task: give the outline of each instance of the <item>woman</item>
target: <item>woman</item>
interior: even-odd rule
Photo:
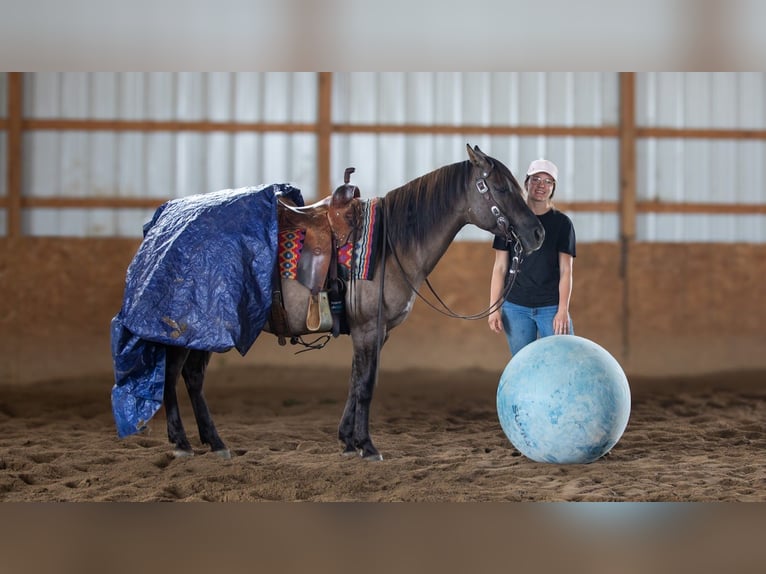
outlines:
[[[527,204],[538,217],[545,228],[545,239],[542,246],[523,260],[511,290],[500,308],[493,312],[488,319],[490,330],[499,333],[505,332],[512,355],[516,355],[524,346],[541,337],[557,334],[574,334],[573,324],[569,312],[572,284],[573,261],[576,254],[576,241],[574,227],[570,218],[555,208],[552,201],[558,178],[558,169],[554,163],[544,159],[532,161],[527,172],[524,185],[527,192]],[[490,286],[490,304],[495,303],[500,299],[509,276],[510,256],[513,246],[500,237],[495,237],[493,247],[496,251]]]

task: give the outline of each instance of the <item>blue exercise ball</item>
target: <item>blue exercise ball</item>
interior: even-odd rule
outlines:
[[[511,443],[526,457],[538,462],[565,464],[593,462],[610,451],[621,437],[628,423],[631,405],[630,389],[625,373],[614,357],[599,345],[585,338],[573,335],[555,335],[539,339],[521,349],[509,362],[501,376],[497,392],[497,410],[501,426]]]

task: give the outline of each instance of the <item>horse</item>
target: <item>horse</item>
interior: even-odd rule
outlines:
[[[435,267],[461,228],[468,224],[518,242],[524,255],[538,249],[544,238],[544,228],[526,203],[522,189],[512,173],[502,162],[485,154],[476,146],[467,145],[468,160],[441,167],[388,192],[379,199],[384,235],[382,257],[378,256],[372,280],[351,282],[345,292],[346,316],[353,349],[348,395],[338,429],[338,437],[345,455],[361,456],[364,460],[382,460],[382,456],[373,443],[369,430],[370,409],[379,368],[380,350],[394,328],[404,322],[411,311],[420,287]],[[181,374],[185,382],[202,442],[224,458],[230,458],[230,452],[218,434],[203,393],[205,373],[212,352],[168,345],[163,399],[166,413],[168,438],[176,456],[188,456],[194,454],[181,420],[175,384]],[[282,293],[289,331],[295,335],[307,334],[306,319],[311,292],[297,280],[282,281]],[[276,335],[273,325],[268,320],[262,329]]]

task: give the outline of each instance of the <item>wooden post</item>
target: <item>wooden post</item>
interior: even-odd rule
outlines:
[[[8,121],[7,144],[7,237],[19,237],[22,233],[21,205],[22,201],[22,160],[23,78],[22,72],[8,72]]]
[[[619,133],[620,155],[620,222],[621,238],[629,242],[635,240],[636,228],[636,133],[635,110],[635,73],[620,73],[620,110]]]
[[[630,282],[629,263],[630,249],[636,237],[636,132],[635,109],[635,73],[622,71],[619,75],[620,109],[619,131],[620,183],[620,196],[619,201],[621,258],[620,263],[620,274],[623,284],[622,311],[622,338],[623,356],[628,359],[630,351]]]
[[[332,184],[330,175],[332,122],[332,72],[320,72],[318,78],[318,106],[317,129],[317,144],[318,148],[317,159],[317,187],[315,199],[320,199],[332,193]]]

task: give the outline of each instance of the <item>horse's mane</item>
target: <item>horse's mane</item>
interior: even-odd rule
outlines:
[[[467,181],[472,171],[472,163],[467,160],[442,167],[413,180],[398,188],[392,190],[382,199],[386,221],[387,234],[393,244],[416,247],[422,244],[431,233],[434,227],[439,224],[454,211],[457,198],[456,190],[462,190],[473,183]],[[495,170],[499,172],[507,182],[512,193],[521,193],[522,189],[515,177],[505,164],[493,158],[489,158]]]
[[[386,221],[386,231],[393,245],[420,246],[430,234],[433,228],[454,212],[457,197],[455,190],[464,188],[467,184],[466,180],[472,168],[469,160],[442,167],[415,179],[398,188],[389,191],[382,199]]]

